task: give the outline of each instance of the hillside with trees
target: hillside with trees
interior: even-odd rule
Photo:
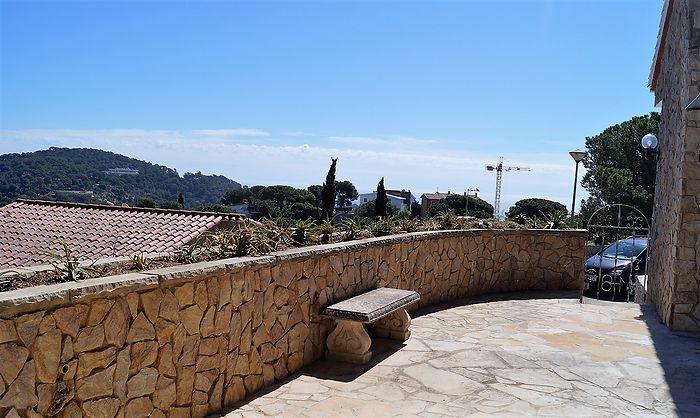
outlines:
[[[240,189],[240,184],[224,176],[198,173],[186,173],[182,176],[174,169],[101,150],[82,148],[73,149],[52,147],[47,150],[19,154],[15,153],[0,155],[0,206],[20,198],[71,201],[90,203],[107,203],[135,205],[144,200],[151,201],[158,205],[177,203],[179,194],[182,193],[186,209],[195,208],[205,204],[218,204],[226,191]],[[125,171],[132,174],[116,174],[114,169],[126,169],[139,171]]]

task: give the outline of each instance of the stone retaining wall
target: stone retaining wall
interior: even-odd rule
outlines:
[[[263,257],[232,259],[167,268],[159,270],[0,293],[0,416],[59,416],[198,417],[221,410],[321,357],[332,321],[317,316],[321,307],[373,288],[384,286],[415,290],[421,294],[421,306],[472,295],[533,289],[580,289],[583,283],[585,231],[494,231],[472,230],[417,233],[286,251]]]

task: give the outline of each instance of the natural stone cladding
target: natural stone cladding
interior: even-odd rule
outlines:
[[[154,271],[19,290],[0,294],[0,416],[44,416],[199,417],[222,410],[321,357],[333,321],[318,314],[328,304],[380,286],[419,291],[421,306],[473,295],[534,289],[579,289],[583,282],[585,231],[560,231],[470,230],[417,233],[291,250],[255,258],[239,258],[166,268]]]
[[[673,330],[700,331],[700,110],[689,110],[685,108],[700,92],[700,0],[667,0],[653,69],[651,86],[654,91],[657,103],[662,104],[659,138],[660,153],[658,159],[653,219],[651,232],[649,271],[649,295],[655,304],[662,320]]]

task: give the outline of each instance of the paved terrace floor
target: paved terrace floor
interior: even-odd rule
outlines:
[[[652,306],[606,302],[579,304],[577,295],[569,293],[524,293],[468,300],[415,313],[411,328],[412,336],[405,344],[377,339],[373,345],[374,359],[366,366],[354,366],[322,360],[239,405],[225,416],[375,417],[512,416],[669,416],[700,417],[700,337],[673,334],[662,325]]]

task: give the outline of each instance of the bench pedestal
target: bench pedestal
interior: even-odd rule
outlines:
[[[376,321],[374,325],[374,334],[379,337],[389,338],[400,341],[406,341],[411,335],[409,328],[411,321],[410,317],[406,310],[402,308],[395,312]]]
[[[326,359],[347,362],[358,364],[366,364],[371,358],[371,340],[365,329],[365,324],[374,324],[374,332],[377,336],[390,338],[401,341],[407,340],[410,335],[409,327],[411,319],[405,308],[420,299],[420,295],[414,291],[389,288],[378,288],[323,308],[321,314],[337,320],[337,326],[327,337]]]
[[[337,321],[337,327],[328,335],[327,342],[326,358],[330,360],[347,362],[357,364],[366,364],[371,358],[371,352],[369,349],[371,345],[371,340],[362,323],[343,319]]]

